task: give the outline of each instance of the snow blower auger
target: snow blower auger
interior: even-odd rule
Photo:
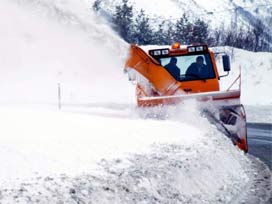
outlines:
[[[185,99],[195,99],[203,104],[209,104],[202,109],[202,113],[221,131],[227,136],[242,150],[248,152],[246,122],[246,117],[243,105],[240,104],[241,82],[241,73],[227,90],[220,90],[219,81],[221,77],[228,76],[230,69],[230,60],[227,54],[222,55],[223,69],[227,74],[220,76],[216,65],[215,54],[210,50],[206,44],[182,46],[177,42],[170,47],[156,49],[144,50],[136,45],[131,45],[129,54],[125,66],[125,72],[128,73],[129,80],[136,84],[136,91],[137,103],[139,107],[144,107],[181,104]],[[231,89],[236,82],[239,82],[239,89]]]

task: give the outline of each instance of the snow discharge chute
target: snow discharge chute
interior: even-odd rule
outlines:
[[[242,83],[240,75],[227,90],[220,90],[219,82],[220,78],[229,75],[220,76],[217,67],[214,53],[210,50],[206,44],[190,45],[181,47],[179,43],[175,43],[171,48],[152,49],[145,51],[137,45],[131,45],[129,55],[125,64],[125,70],[128,74],[130,80],[136,84],[136,91],[137,103],[139,107],[145,107],[163,105],[181,105],[184,100],[195,98],[200,104],[203,115],[221,131],[232,140],[234,144],[244,151],[248,152],[246,124],[246,115],[243,106],[240,102],[241,89],[239,83],[239,89],[231,89],[236,82]],[[228,55],[223,55],[223,63],[224,71],[230,72],[230,63]]]

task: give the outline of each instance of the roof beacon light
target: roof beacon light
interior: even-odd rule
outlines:
[[[180,43],[178,42],[176,42],[172,45],[172,49],[179,49],[180,47]]]

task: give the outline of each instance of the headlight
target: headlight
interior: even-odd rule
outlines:
[[[162,55],[168,55],[169,54],[169,50],[168,49],[164,49],[163,51],[162,49]]]
[[[188,47],[188,52],[195,52],[196,51],[195,47]]]
[[[161,55],[161,50],[155,50],[153,53],[154,57],[155,56]]]
[[[196,51],[203,51],[204,50],[203,46],[198,46],[197,48],[196,46]]]

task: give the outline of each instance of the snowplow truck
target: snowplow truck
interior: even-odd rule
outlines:
[[[140,107],[146,107],[172,105],[181,105],[185,100],[192,99],[203,104],[201,111],[208,120],[212,123],[222,132],[232,140],[235,145],[245,152],[248,151],[247,139],[246,118],[244,107],[240,102],[241,88],[241,72],[227,90],[220,90],[220,78],[227,76],[230,70],[230,59],[228,55],[220,53],[222,56],[224,75],[220,76],[217,67],[215,53],[211,51],[206,44],[202,44],[183,46],[179,43],[175,43],[171,46],[150,49],[132,44],[130,47],[129,54],[126,61],[124,70],[128,75],[129,80],[136,84],[136,91],[137,105]],[[235,83],[238,88],[233,89]]]

